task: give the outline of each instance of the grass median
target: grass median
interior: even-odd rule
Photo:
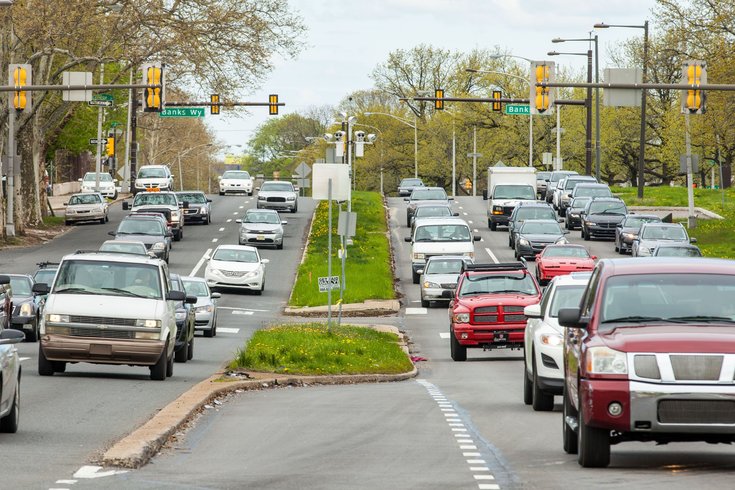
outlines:
[[[352,195],[352,211],[357,213],[356,235],[353,239],[354,244],[347,247],[347,255],[345,271],[346,279],[346,288],[344,292],[344,303],[359,303],[369,299],[386,300],[395,298],[395,293],[387,223],[382,198],[379,193],[356,191]],[[318,206],[314,216],[308,248],[303,262],[299,267],[289,306],[294,307],[327,305],[327,294],[319,292],[318,277],[328,277],[328,210],[326,201],[322,201]],[[339,207],[333,203],[332,236],[333,243],[332,264],[332,275],[340,275],[341,261],[338,257],[340,242],[337,230]],[[339,295],[338,290],[332,290],[333,304],[337,302]]]
[[[230,369],[243,369],[284,374],[313,375],[384,374],[397,374],[409,371],[414,367],[398,343],[398,339],[395,334],[375,330],[371,328],[345,325],[328,330],[326,324],[319,323],[281,325],[257,331],[240,351],[230,365]]]

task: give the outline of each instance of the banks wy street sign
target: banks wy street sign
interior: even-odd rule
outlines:
[[[507,104],[506,103],[504,113],[507,115],[530,115],[530,109],[529,105]]]
[[[166,108],[160,113],[160,117],[190,117],[201,118],[205,116],[205,107],[191,107],[189,108]]]

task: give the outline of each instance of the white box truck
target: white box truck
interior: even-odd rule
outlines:
[[[523,201],[536,202],[536,170],[532,167],[489,167],[488,172],[488,185],[487,189],[488,209],[488,225],[492,232],[496,230],[498,225],[507,226],[511,214],[516,205]]]

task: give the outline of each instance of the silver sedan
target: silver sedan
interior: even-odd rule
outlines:
[[[217,320],[216,307],[217,299],[221,297],[221,294],[217,292],[211,292],[204,278],[192,276],[185,276],[181,278],[187,294],[195,296],[198,299],[194,305],[195,313],[195,331],[200,329],[205,337],[212,337],[216,335],[216,326]]]
[[[65,223],[67,226],[75,222],[86,221],[98,221],[105,224],[108,220],[108,211],[109,207],[107,203],[100,193],[80,193],[73,194],[65,205]]]

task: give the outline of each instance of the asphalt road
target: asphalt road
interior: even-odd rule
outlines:
[[[468,362],[452,363],[449,353],[447,310],[443,307],[420,309],[418,286],[411,283],[404,201],[390,198],[391,232],[404,307],[399,317],[361,320],[396,324],[410,335],[414,354],[424,357],[417,379],[400,383],[278,389],[236,394],[218,408],[207,411],[190,430],[143,469],[92,479],[94,468],[72,475],[98,451],[148,418],[151,413],[225,361],[251,331],[277,315],[277,309],[286,301],[298,258],[297,242],[287,243],[285,251],[264,252],[265,257],[280,259],[269,264],[268,288],[264,297],[227,295],[220,304],[253,312],[245,321],[235,315],[220,315],[220,326],[240,326],[238,334],[197,341],[195,362],[176,366],[174,377],[164,383],[149,382],[143,369],[137,379],[136,368],[71,367],[66,375],[38,379],[34,371],[35,354],[26,343],[20,347],[33,359],[24,361],[24,409],[19,434],[0,436],[8,460],[4,467],[14,469],[1,486],[59,488],[264,488],[275,489],[374,488],[685,488],[729,486],[734,465],[731,447],[694,443],[666,445],[627,443],[613,447],[609,469],[583,469],[561,449],[561,418],[559,398],[554,413],[536,413],[522,403],[522,364],[520,351],[468,351]],[[242,198],[216,199],[218,224],[202,228],[201,238],[193,241],[195,227],[187,228],[184,242],[177,242],[171,264],[175,272],[187,272],[211,244],[214,229],[225,226],[222,241],[234,243],[234,229],[221,224],[223,218],[237,212]],[[477,261],[513,261],[505,231],[490,232],[486,226],[485,203],[479,198],[459,198],[454,206],[484,239],[476,244]],[[582,242],[577,230],[570,235],[572,241],[588,245],[593,255],[615,257],[612,242]],[[288,234],[298,239],[310,208],[304,199],[295,220],[289,215]],[[72,239],[76,231],[49,244],[55,247]],[[271,303],[271,313],[252,310],[269,308],[259,302]],[[28,471],[28,461],[41,462]]]

